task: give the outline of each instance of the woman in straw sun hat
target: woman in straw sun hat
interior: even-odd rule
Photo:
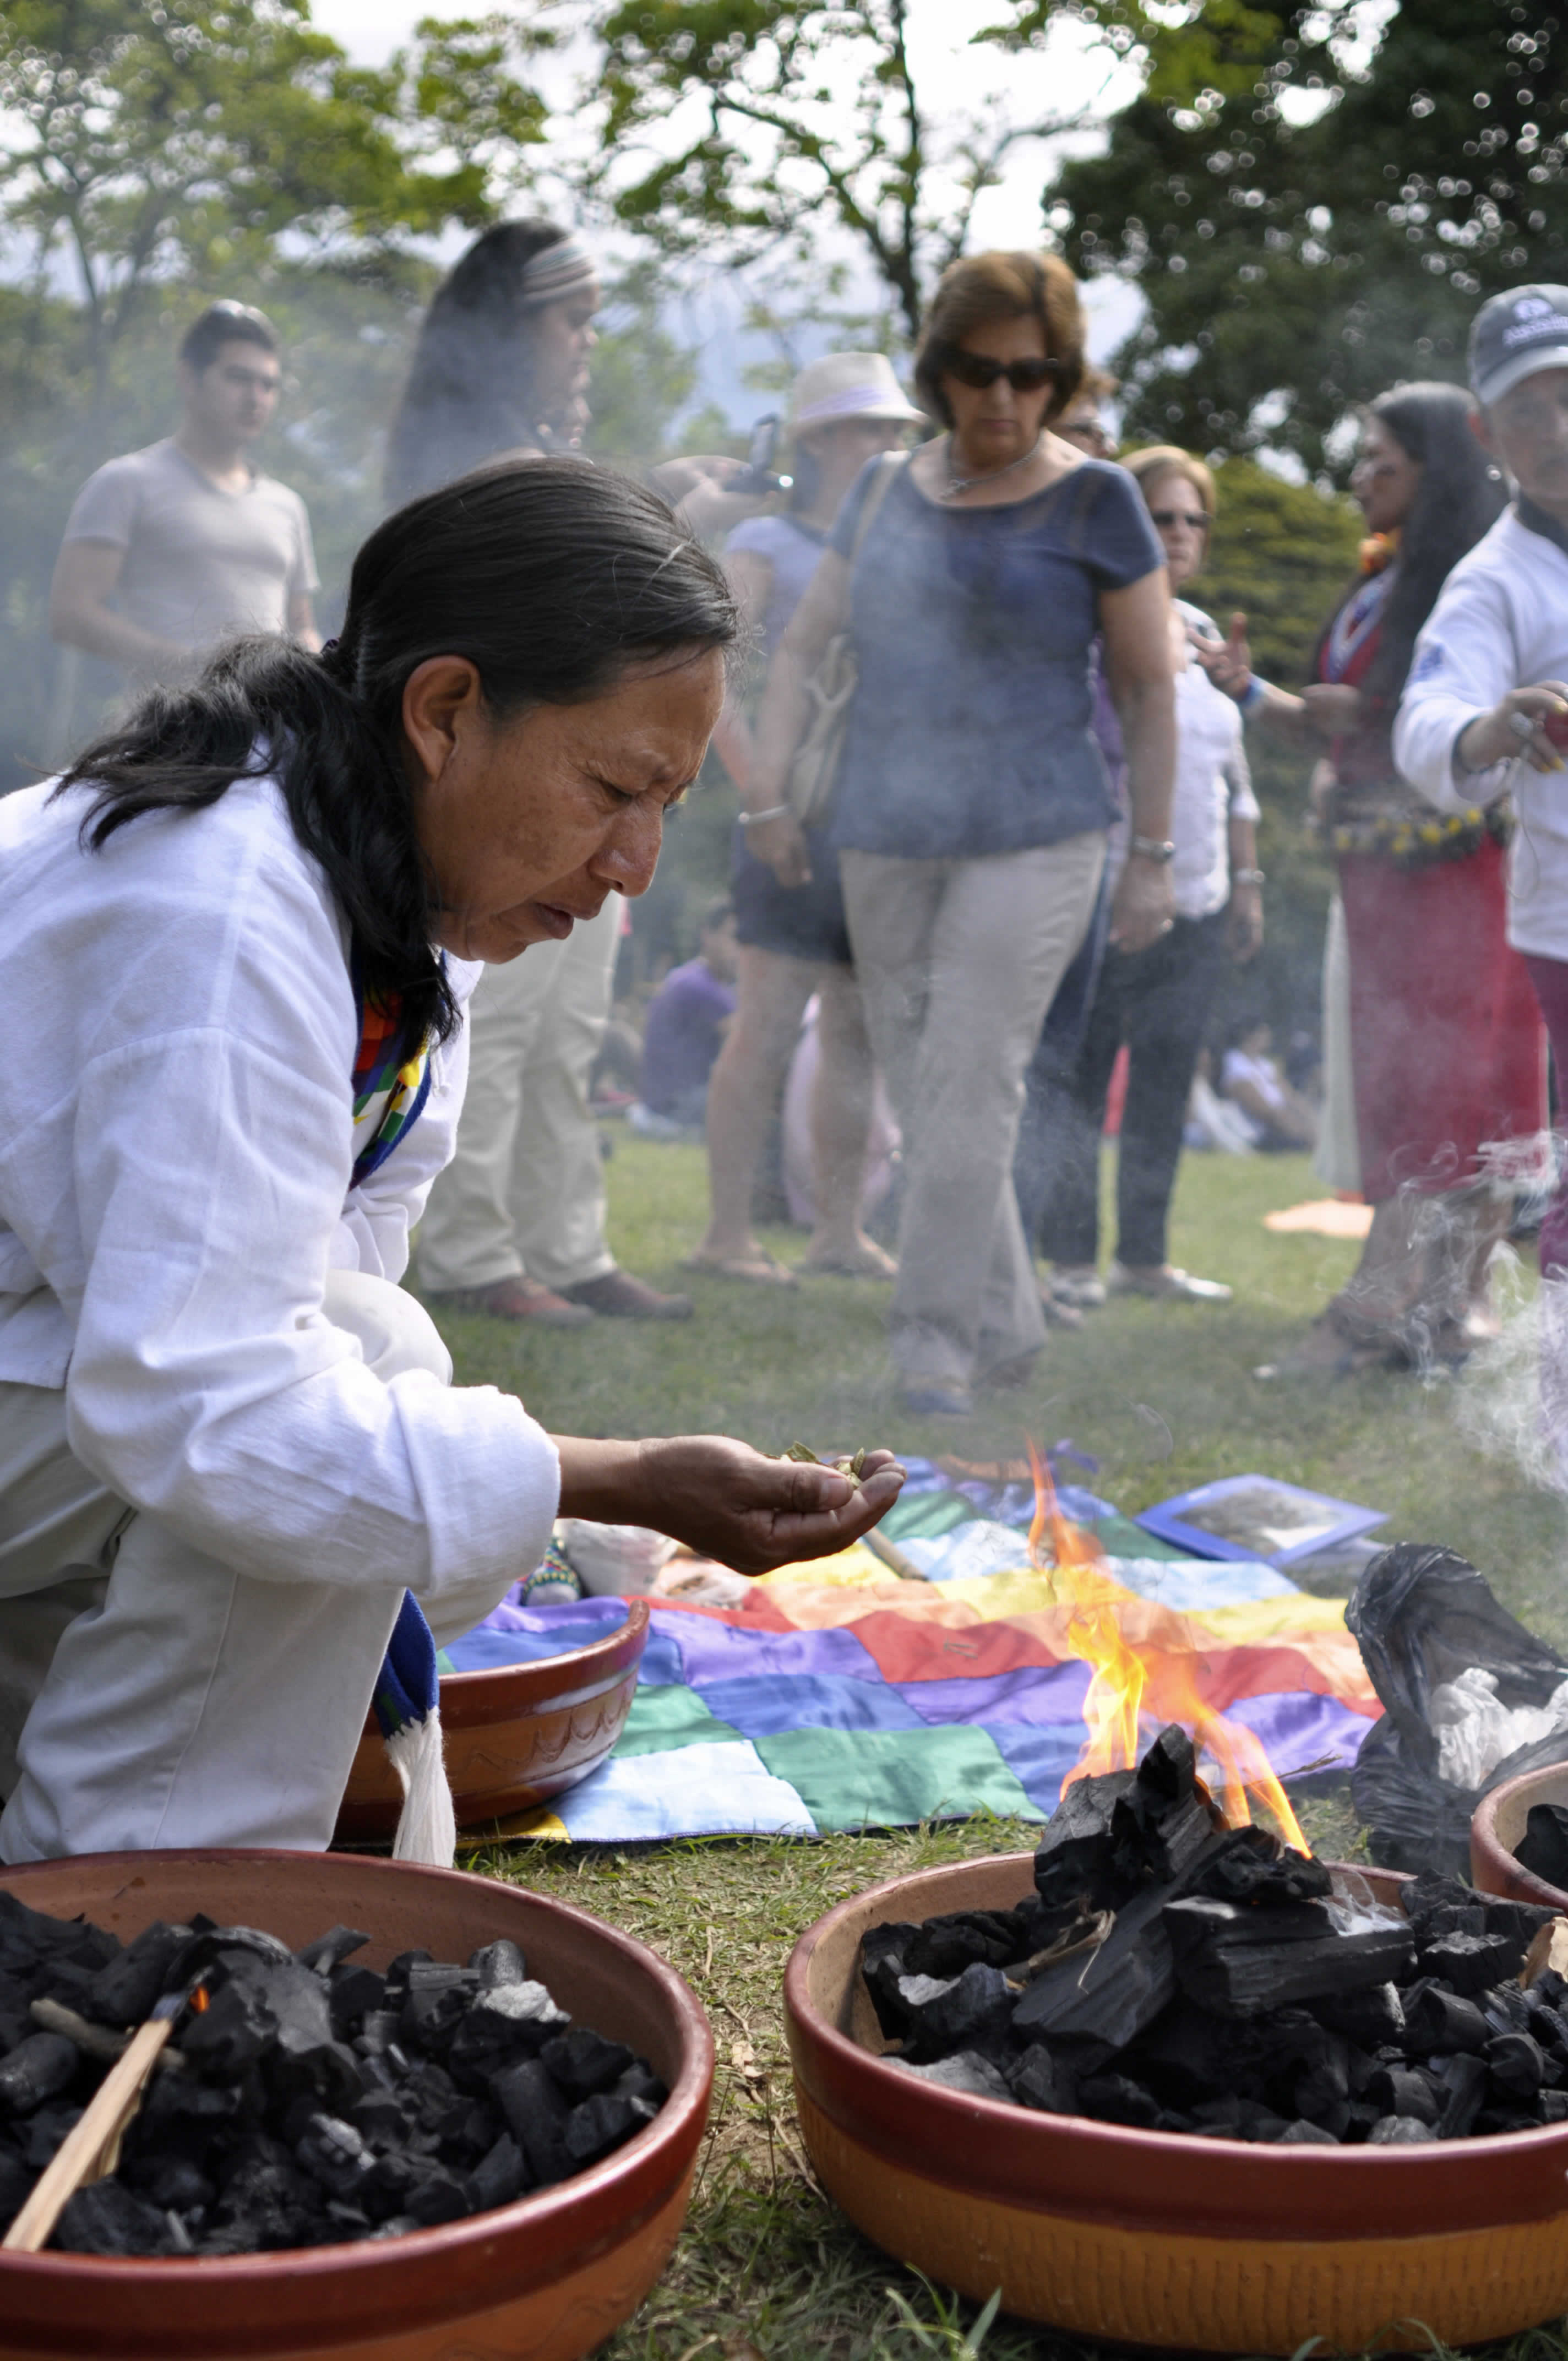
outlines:
[[[789,1286],[795,1276],[761,1246],[751,1229],[751,1197],[761,1154],[809,997],[819,994],[821,1057],[813,1108],[815,1227],[802,1268],[850,1276],[892,1277],[894,1264],[860,1227],[860,1198],[872,1097],[872,1060],[845,922],[837,857],[825,837],[750,792],[751,741],[747,719],[731,704],[714,741],[742,792],[731,871],[740,950],[737,1015],[713,1074],[707,1110],[712,1213],[691,1267],[725,1276]],[[724,565],[766,660],[771,657],[820,559],[840,502],[868,460],[900,445],[920,419],[883,354],[833,353],[805,367],[792,388],[790,421],[795,481],[786,510],[746,521],[729,536]]]

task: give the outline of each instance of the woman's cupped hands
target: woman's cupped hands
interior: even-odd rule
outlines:
[[[889,1450],[867,1452],[858,1481],[826,1466],[769,1456],[740,1442],[716,1436],[684,1436],[642,1441],[638,1446],[641,1494],[638,1520],[740,1573],[755,1575],[845,1549],[877,1523],[897,1498],[906,1473]]]

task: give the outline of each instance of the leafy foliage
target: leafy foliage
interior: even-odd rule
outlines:
[[[1066,165],[1049,196],[1074,267],[1131,279],[1146,296],[1148,315],[1117,358],[1129,387],[1129,426],[1201,448],[1244,452],[1267,445],[1294,451],[1311,473],[1344,464],[1335,430],[1349,407],[1403,378],[1463,379],[1466,327],[1482,297],[1503,286],[1568,276],[1568,101],[1563,90],[1563,29],[1550,0],[1404,0],[1366,60],[1357,56],[1355,0],[1326,0],[1276,12],[1208,0],[1173,26],[1136,0],[1110,12],[1146,54],[1145,92],[1113,121],[1106,152]]]

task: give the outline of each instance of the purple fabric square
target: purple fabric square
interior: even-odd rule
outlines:
[[[1089,1667],[1079,1661],[1054,1667],[1028,1667],[983,1678],[940,1678],[892,1685],[922,1719],[934,1726],[965,1722],[986,1727],[1002,1724],[1069,1727],[1073,1733],[1072,1760],[1083,1741],[1082,1707],[1091,1677]]]
[[[770,1677],[826,1675],[880,1684],[883,1676],[867,1649],[849,1627],[784,1632],[742,1629],[678,1610],[654,1611],[655,1628],[673,1638],[685,1668],[684,1677],[696,1687],[740,1676]]]

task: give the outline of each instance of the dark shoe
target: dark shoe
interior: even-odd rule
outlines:
[[[978,1387],[989,1390],[1022,1390],[1027,1388],[1035,1374],[1040,1356],[1036,1349],[992,1365],[981,1372],[977,1380]]]
[[[1132,1295],[1154,1301],[1223,1303],[1233,1300],[1233,1290],[1225,1283],[1198,1278],[1179,1268],[1168,1265],[1153,1268],[1130,1267],[1113,1261],[1106,1283],[1107,1296]]]
[[[509,1321],[532,1321],[541,1325],[565,1329],[587,1326],[592,1316],[591,1309],[565,1299],[523,1275],[504,1279],[480,1288],[428,1293],[429,1303],[457,1312],[477,1312]]]
[[[973,1413],[973,1400],[969,1388],[956,1380],[934,1380],[911,1383],[900,1389],[897,1399],[900,1408],[913,1415],[969,1417]]]
[[[692,1299],[685,1295],[665,1295],[618,1268],[598,1278],[563,1288],[560,1292],[571,1305],[602,1317],[674,1321],[691,1318],[694,1309]]]

